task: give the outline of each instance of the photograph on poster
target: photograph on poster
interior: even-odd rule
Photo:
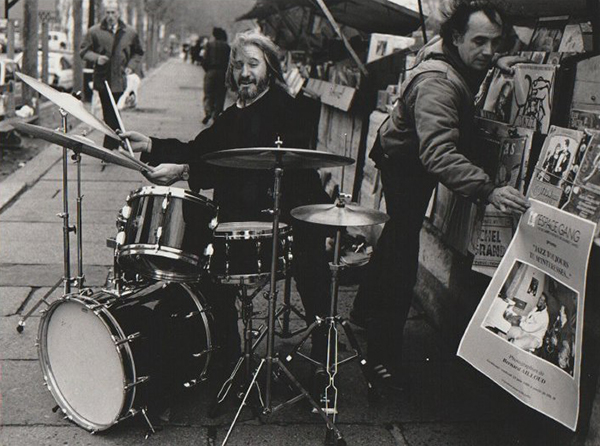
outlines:
[[[576,291],[564,285],[539,269],[519,261],[515,261],[500,291],[483,320],[482,327],[490,331],[518,348],[550,363],[571,376],[574,374],[575,354],[577,350],[576,339],[577,303],[578,295]]]

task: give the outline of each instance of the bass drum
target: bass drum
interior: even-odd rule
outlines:
[[[46,385],[67,417],[80,426],[92,432],[103,431],[143,409],[160,404],[164,398],[205,379],[213,350],[212,317],[206,308],[204,299],[198,291],[188,285],[159,282],[118,296],[104,290],[87,296],[80,294],[72,294],[52,303],[41,319],[38,335],[38,353]]]

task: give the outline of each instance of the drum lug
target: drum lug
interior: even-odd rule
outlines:
[[[124,387],[126,391],[130,390],[132,388],[149,380],[151,378],[148,376],[143,376],[136,380],[135,382],[128,384]]]
[[[115,345],[118,347],[122,346],[124,344],[129,343],[138,338],[141,336],[141,332],[137,332],[130,335],[123,339],[116,341],[115,340]]]
[[[195,358],[199,358],[211,353],[215,351],[217,349],[213,347],[212,347],[201,351],[202,352],[192,354],[193,357]]]
[[[156,233],[156,244],[155,249],[157,252],[160,248],[161,244],[161,240],[163,229],[161,225],[157,230]]]
[[[214,230],[218,225],[219,224],[218,220],[218,216],[216,217],[214,217],[210,222],[208,226],[210,230]]]

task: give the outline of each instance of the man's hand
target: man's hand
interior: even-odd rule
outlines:
[[[530,205],[529,201],[516,189],[510,186],[504,186],[493,190],[488,197],[488,201],[496,207],[496,208],[502,212],[509,212],[519,214],[525,212]]]
[[[101,66],[104,65],[109,62],[110,58],[104,55],[100,55],[97,60],[96,63],[96,64]]]
[[[184,169],[184,165],[176,164],[161,164],[155,167],[153,172],[144,173],[145,177],[154,184],[168,186],[180,180],[181,180]]]
[[[514,65],[521,63],[527,63],[531,61],[527,58],[522,56],[514,55],[516,56],[502,56],[496,61],[496,65],[503,73],[508,74],[514,74]]]
[[[150,152],[152,147],[150,138],[138,132],[132,131],[121,132],[117,131],[118,135],[120,136],[122,141],[129,139],[133,152]]]

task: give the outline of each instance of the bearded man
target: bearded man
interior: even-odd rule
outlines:
[[[269,38],[256,31],[237,34],[232,44],[226,79],[227,84],[237,95],[237,101],[216,118],[212,126],[199,133],[194,140],[187,142],[171,139],[150,138],[137,132],[124,132],[121,137],[130,139],[134,151],[142,151],[142,160],[158,167],[146,177],[156,184],[169,185],[179,180],[188,180],[191,190],[214,189],[214,200],[219,206],[219,222],[246,221],[270,221],[271,216],[263,211],[273,206],[272,188],[274,179],[271,171],[224,168],[206,164],[200,159],[207,153],[231,148],[274,147],[277,138],[282,139],[284,147],[309,148],[309,121],[298,102],[288,94],[279,60],[279,49]],[[291,269],[306,312],[307,321],[312,322],[316,315],[324,316],[328,313],[330,275],[325,245],[326,234],[317,226],[294,221],[293,265]],[[297,206],[330,202],[329,196],[324,191],[317,172],[312,169],[286,170],[282,180],[281,221],[292,225],[290,211]],[[311,357],[321,362],[325,360],[326,340],[322,331],[314,330]],[[220,287],[219,293],[227,293],[226,287]],[[317,370],[318,375],[323,375],[324,370]]]

